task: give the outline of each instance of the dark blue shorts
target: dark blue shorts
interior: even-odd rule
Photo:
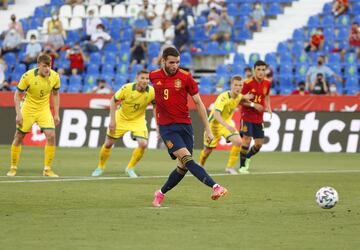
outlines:
[[[181,148],[187,148],[187,149],[191,154],[192,156],[194,143],[193,130],[191,124],[171,124],[169,125],[160,125],[159,128],[160,134],[164,142],[168,149],[168,152],[172,159],[176,159],[176,157],[172,153]]]
[[[264,132],[263,123],[258,124],[245,121],[242,120],[241,123],[241,134],[247,136],[252,137],[255,139],[260,138],[264,138]]]

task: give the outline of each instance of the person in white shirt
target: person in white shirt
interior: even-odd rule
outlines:
[[[91,40],[85,44],[85,50],[91,52],[96,52],[101,50],[105,44],[106,42],[110,42],[111,41],[111,37],[108,33],[104,31],[104,27],[105,28],[103,24],[98,24],[96,28],[96,30],[91,36]]]
[[[32,34],[30,37],[30,41],[27,45],[26,48],[25,57],[23,61],[21,61],[27,65],[28,65],[32,63],[35,63],[37,60],[38,55],[41,53],[42,49],[42,48],[39,42],[37,42],[37,40],[36,35]]]
[[[84,40],[89,40],[91,39],[91,35],[95,33],[98,24],[102,24],[102,22],[100,18],[94,16],[94,10],[92,9],[91,8],[88,12],[88,17],[86,20],[86,36]]]

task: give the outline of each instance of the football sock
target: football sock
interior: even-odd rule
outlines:
[[[205,154],[205,150],[203,149],[200,154],[199,164],[200,166],[204,166],[206,162],[206,161],[210,154]]]
[[[50,145],[46,144],[44,150],[44,168],[49,169],[51,169],[52,163],[55,156],[55,152],[56,146],[52,145]]]
[[[195,176],[195,177],[206,185],[210,187],[212,187],[216,184],[214,180],[208,175],[204,168],[203,168],[199,165],[193,160],[191,159],[185,163],[186,168],[191,172],[191,174]]]
[[[251,157],[257,153],[259,152],[260,148],[259,148],[254,145],[255,146],[252,146],[248,153],[247,152],[246,158],[250,158]]]
[[[241,149],[241,147],[236,146],[232,146],[229,156],[228,162],[227,164],[227,168],[233,168],[235,164],[236,161],[238,160],[240,151]]]
[[[13,168],[17,168],[20,157],[22,147],[21,145],[17,146],[16,146],[12,144],[11,149],[11,167]]]
[[[144,148],[135,148],[132,153],[132,155],[127,167],[128,169],[132,169],[136,167],[135,166],[139,160],[143,157],[145,150]]]
[[[185,175],[187,171],[187,170],[180,169],[178,166],[176,169],[172,171],[168,178],[167,182],[165,183],[161,189],[161,192],[164,194],[173,188],[182,180]]]
[[[245,161],[248,153],[249,147],[250,146],[244,146],[244,144],[241,148],[240,155],[240,167],[246,166],[245,165]]]
[[[103,170],[104,168],[105,170],[105,165],[107,160],[108,160],[109,157],[111,152],[111,148],[106,148],[105,145],[103,145],[100,152],[100,157],[98,165],[99,168]]]

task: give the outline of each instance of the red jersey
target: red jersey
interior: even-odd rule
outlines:
[[[149,76],[151,82],[155,90],[155,95],[157,119],[157,123],[160,125],[167,125],[177,123],[181,123],[190,124],[191,120],[187,104],[188,98],[188,93],[192,96],[198,93],[198,86],[196,81],[192,77],[191,73],[181,69],[178,70],[175,75],[171,76],[166,75],[163,69],[158,69],[151,72]]]
[[[299,90],[295,90],[290,94],[293,95],[311,95],[309,94],[311,93],[306,90],[302,91],[302,92]]]
[[[261,105],[265,108],[265,96],[269,95],[269,94],[271,83],[268,79],[265,79],[261,82],[257,82],[254,77],[244,82],[244,85],[242,90],[242,94],[253,93],[254,97],[251,101],[255,103],[257,103]],[[253,108],[252,107],[248,107],[242,106],[242,120],[249,122],[256,123],[258,124],[263,122],[263,112],[259,112]]]
[[[323,42],[325,38],[323,34],[315,34],[311,36],[311,44],[317,47],[319,47],[321,43],[322,42]]]
[[[73,53],[75,54],[70,54],[69,58],[70,60],[70,68],[73,69],[75,68],[81,71],[85,70],[84,69],[84,61],[82,55],[79,53]]]

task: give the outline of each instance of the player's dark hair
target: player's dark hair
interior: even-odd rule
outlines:
[[[259,66],[263,66],[267,67],[267,65],[264,61],[260,60],[256,61],[254,65],[254,69]]]
[[[165,48],[162,54],[162,58],[166,60],[168,56],[172,56],[176,57],[180,56],[180,54],[178,50],[174,47],[169,47]]]
[[[242,80],[242,77],[239,75],[235,75],[233,76],[232,77],[230,82],[232,85],[233,81],[237,80],[240,81]]]
[[[137,75],[144,74],[149,74],[149,71],[145,69],[141,69],[143,70],[139,70],[136,75],[139,76]]]
[[[45,63],[45,64],[50,66],[52,61],[51,57],[48,55],[43,53],[39,55],[37,59],[37,63],[39,64],[40,63]]]

